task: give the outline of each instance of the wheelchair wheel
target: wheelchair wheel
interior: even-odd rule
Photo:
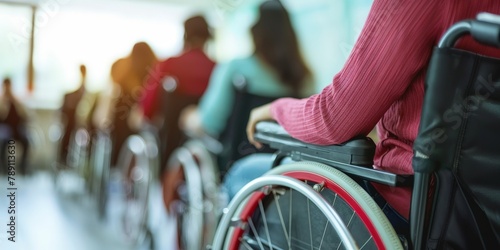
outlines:
[[[149,190],[152,180],[151,165],[151,160],[148,156],[148,149],[146,140],[142,137],[137,135],[132,135],[127,140],[123,148],[120,153],[120,160],[118,165],[123,171],[123,181],[125,194],[124,197],[124,210],[122,215],[123,231],[127,237],[135,246],[139,246],[151,237],[147,224],[149,199]]]
[[[221,222],[215,237],[213,249],[366,249],[402,249],[399,239],[391,225],[381,210],[366,192],[353,180],[341,172],[329,166],[311,162],[301,162],[284,165],[271,170],[266,176],[253,181],[240,191],[232,201]]]
[[[170,206],[176,215],[177,221],[177,230],[179,249],[201,249],[211,241],[215,232],[220,204],[219,177],[214,159],[201,142],[194,140],[188,142],[175,151],[168,164],[170,170],[177,171],[182,171],[184,178],[177,187],[176,192],[177,200]]]
[[[210,153],[202,142],[195,140],[186,143],[184,147],[188,149],[194,157],[195,160],[199,168],[203,201],[203,220],[201,238],[202,246],[208,244],[213,238],[218,221],[217,220],[222,207],[223,199],[220,195],[219,186],[220,186],[219,175],[216,163],[214,156]],[[187,230],[189,230],[189,225],[187,225]]]
[[[202,241],[203,213],[203,197],[200,171],[195,159],[190,152],[190,151],[183,147],[181,147],[174,152],[168,163],[168,169],[175,171],[183,171],[184,175],[184,180],[180,182],[175,191],[177,193],[178,199],[171,204],[171,208],[176,215],[177,221],[177,228],[179,249],[201,249]]]

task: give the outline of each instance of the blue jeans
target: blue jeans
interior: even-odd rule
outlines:
[[[409,222],[388,204],[386,200],[382,196],[373,186],[369,181],[363,180],[361,181],[357,181],[360,186],[368,193],[381,209],[386,216],[398,235],[403,235],[406,239],[410,239]]]
[[[236,194],[240,190],[247,184],[253,180],[263,175],[271,169],[274,158],[274,155],[270,154],[253,154],[236,161],[224,178],[223,186],[229,198],[232,199]],[[381,209],[393,226],[397,234],[405,236],[409,240],[409,224],[407,220],[393,209],[368,181],[358,180],[358,184],[366,190],[367,192],[374,200]]]
[[[234,197],[239,190],[240,190],[247,184],[253,180],[263,175],[271,169],[274,158],[273,154],[253,154],[236,161],[224,177],[223,186],[230,200]]]

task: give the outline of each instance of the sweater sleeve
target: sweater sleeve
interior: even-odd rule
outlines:
[[[375,0],[362,32],[352,52],[343,68],[333,79],[333,83],[329,85],[320,93],[309,98],[300,100],[287,98],[275,101],[271,107],[272,116],[294,137],[306,142],[323,145],[342,143],[356,136],[368,134],[392,104],[402,96],[413,79],[425,69],[438,36],[439,28],[438,23],[439,11],[437,5],[442,1],[424,0],[418,1],[402,0],[398,1],[388,0]]]

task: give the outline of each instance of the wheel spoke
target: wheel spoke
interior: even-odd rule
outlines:
[[[264,248],[261,241],[254,224],[252,219],[251,217],[247,218],[249,219],[248,222],[251,229],[256,238],[257,242],[259,245],[261,249],[265,249]]]
[[[328,220],[325,224],[324,230],[323,233],[320,244],[318,249],[321,249],[324,239],[324,238],[326,234],[327,228],[329,223]],[[334,200],[332,204],[332,207],[334,207],[338,194],[336,193],[335,192]]]
[[[338,245],[337,250],[341,248],[340,247],[342,246],[343,241],[340,241],[339,246]]]
[[[347,225],[345,226],[349,227],[351,223],[353,218],[354,218],[355,213],[354,209],[353,212],[351,216]]]
[[[289,250],[291,248],[290,241],[288,237],[288,233],[287,233],[283,217],[280,205],[277,199],[276,198],[276,194],[277,193],[273,192],[273,197],[278,210],[278,215],[279,213],[280,220],[283,230],[285,236],[288,243]]]
[[[289,232],[288,239],[288,243],[289,247],[291,245],[291,241],[292,223],[292,211],[293,213],[292,206],[293,189],[290,189],[290,198],[289,215],[289,227],[288,234]]]
[[[367,240],[360,248],[361,249],[363,249],[368,243],[369,242],[370,242],[373,236],[370,235],[370,236]]]
[[[267,236],[271,250],[273,250],[272,243],[268,227],[267,222],[267,221],[264,209],[262,204],[262,200],[259,200],[259,208],[262,215],[264,225]]]
[[[242,245],[247,249],[252,250],[254,250],[248,245],[249,244],[244,241],[242,241]],[[263,249],[262,246],[261,249]]]
[[[311,250],[315,249],[314,248],[313,244],[312,229],[310,213],[310,203],[308,198],[307,200],[307,208],[308,218],[309,228],[310,238],[310,242]],[[307,180],[306,179],[305,183],[308,184]]]
[[[326,233],[328,226],[329,222],[327,221],[325,224],[324,230],[322,236],[318,250],[319,249],[321,249]]]

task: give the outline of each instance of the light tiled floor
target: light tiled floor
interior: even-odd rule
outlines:
[[[79,189],[77,184],[72,191],[67,191],[63,197],[55,192],[51,176],[47,173],[38,173],[31,176],[22,178],[18,177],[16,181],[17,190],[16,197],[16,243],[7,240],[8,236],[6,232],[8,220],[7,178],[0,176],[0,250],[112,250],[116,249],[125,250],[133,249],[120,231],[120,219],[118,215],[119,203],[116,198],[111,197],[107,220],[100,222],[95,213],[95,207],[89,198],[77,192]],[[155,249],[173,249],[172,244],[174,237],[171,223],[164,214],[159,193],[157,192],[151,202],[153,203],[150,222],[152,232],[155,238]]]

